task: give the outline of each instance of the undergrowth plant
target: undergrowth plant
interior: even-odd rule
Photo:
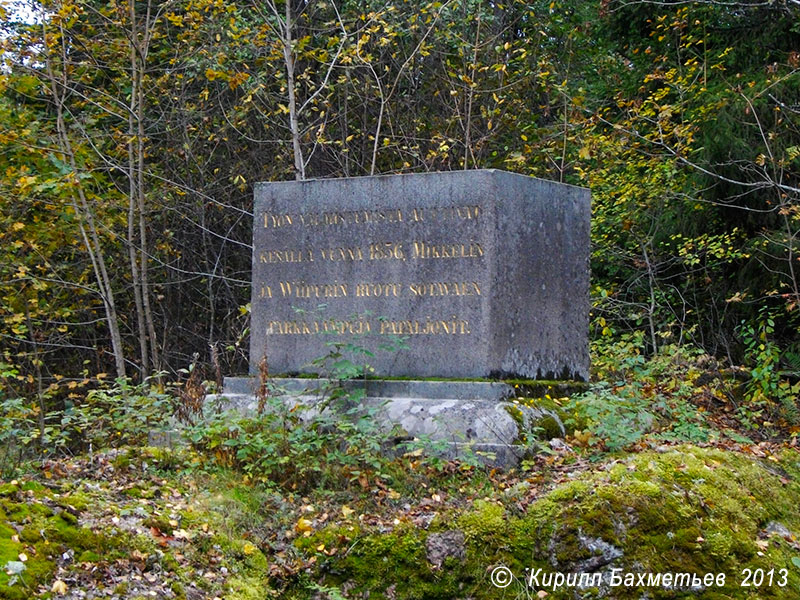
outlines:
[[[388,460],[384,451],[396,433],[380,426],[378,416],[382,406],[365,405],[362,401],[366,395],[365,385],[353,385],[354,381],[366,383],[366,377],[375,371],[368,363],[375,355],[357,338],[349,342],[334,340],[327,344],[329,351],[311,363],[327,382],[318,390],[319,399],[311,406],[302,396],[293,396],[287,390],[273,389],[261,402],[263,410],[252,416],[218,413],[188,429],[188,439],[198,450],[208,453],[220,465],[239,468],[252,478],[290,490],[304,492],[319,487],[332,487],[342,489],[354,484],[362,486],[371,478],[389,478],[384,471]],[[379,350],[395,352],[402,347],[401,339],[380,346]]]
[[[785,354],[775,340],[775,319],[767,309],[762,309],[755,324],[742,322],[738,331],[745,349],[745,361],[749,369],[750,380],[746,387],[744,403],[739,410],[739,417],[747,427],[754,429],[776,419],[782,419],[792,426],[800,425],[800,407],[797,402],[800,395],[800,381],[792,381],[781,371],[781,361]],[[792,355],[788,353],[790,361]]]
[[[703,356],[701,351],[687,346],[666,345],[650,358],[644,357],[644,337],[639,334],[626,336],[610,345],[604,344],[599,355],[596,346],[592,361],[607,379],[593,384],[586,392],[573,396],[566,406],[567,416],[565,423],[575,430],[583,430],[589,433],[588,443],[600,449],[614,452],[621,450],[646,436],[669,441],[705,442],[712,438],[712,429],[707,425],[704,414],[693,401],[697,393],[695,383],[703,371],[697,364]]]
[[[26,459],[73,454],[88,450],[145,444],[151,430],[165,427],[173,413],[174,405],[173,395],[149,379],[140,384],[133,384],[129,379],[121,378],[109,384],[102,384],[82,397],[63,399],[60,407],[42,414],[40,404],[19,398],[0,398],[0,470],[5,474],[14,470]]]

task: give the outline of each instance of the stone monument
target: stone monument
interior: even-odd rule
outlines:
[[[360,389],[360,405],[388,428],[396,425],[409,436],[446,441],[449,455],[459,455],[467,448],[486,452],[494,464],[513,464],[527,451],[521,434],[533,427],[563,435],[563,425],[553,407],[505,402],[515,394],[530,398],[568,395],[580,387],[574,380],[588,380],[589,249],[590,197],[589,190],[495,170],[466,171],[256,184],[255,188],[250,368],[251,378],[225,378],[224,395],[229,407],[249,412],[256,409],[259,365],[264,357],[284,400],[313,414],[327,390],[325,380],[292,377],[301,374],[319,374],[314,361],[330,352],[330,344],[350,344],[374,352],[366,361],[380,378],[345,384]],[[572,381],[506,383],[485,378],[559,379]],[[382,346],[400,341],[406,349],[381,353]]]
[[[501,378],[588,379],[588,348],[590,192],[585,189],[496,170],[472,170],[448,172],[255,184],[250,366],[252,375],[265,355],[272,374],[314,373],[313,360],[327,353],[330,341],[354,342],[375,352],[369,362],[378,376],[430,378]],[[382,343],[403,339],[406,349],[395,352],[379,352]]]

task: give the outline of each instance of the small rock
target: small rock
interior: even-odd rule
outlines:
[[[466,559],[465,540],[465,536],[463,532],[459,530],[451,530],[440,533],[435,533],[428,536],[426,543],[426,552],[427,560],[437,569],[441,568],[445,560],[450,557],[460,560]]]
[[[558,452],[573,452],[572,447],[560,438],[552,438],[548,443],[552,449]]]
[[[592,553],[592,557],[578,562],[574,570],[578,572],[593,572],[606,565],[623,556],[623,551],[600,538],[596,538],[585,536],[579,529],[578,538],[582,546]]]
[[[511,498],[518,498],[524,495],[529,491],[531,484],[527,480],[523,480],[508,488],[504,491],[504,495]]]
[[[412,521],[415,526],[423,529],[427,530],[435,518],[437,514],[436,512],[429,512],[425,513],[422,513],[416,516]]]
[[[787,527],[780,523],[775,521],[770,521],[767,525],[764,532],[768,535],[776,535],[786,539],[793,539],[793,534]]]

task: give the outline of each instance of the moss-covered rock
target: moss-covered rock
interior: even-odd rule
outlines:
[[[431,533],[402,525],[387,534],[362,532],[345,556],[328,557],[318,575],[325,585],[342,586],[373,598],[525,598],[546,591],[549,598],[676,598],[735,599],[758,598],[795,599],[800,597],[800,545],[790,532],[800,533],[800,479],[800,456],[793,451],[767,462],[734,452],[685,446],[664,451],[638,454],[608,464],[561,485],[529,505],[524,514],[515,514],[494,501],[480,500],[447,523],[435,522],[442,530],[455,527],[464,532],[467,546],[466,560],[446,562],[444,568],[427,563],[424,542]],[[638,585],[638,573],[656,573],[725,574],[725,586],[705,585],[693,589],[681,578],[677,585]],[[600,573],[601,579],[586,579],[583,589],[548,586],[547,573]],[[507,566],[515,578],[506,589],[493,586],[489,574],[498,565]],[[764,574],[764,580],[758,588],[740,586],[747,575],[746,569]],[[630,585],[610,586],[612,571],[618,577],[631,572]],[[304,546],[310,547],[327,533],[319,532]]]
[[[18,492],[6,494],[2,501],[0,534],[0,597],[12,600],[31,598],[39,587],[51,580],[56,564],[55,559],[62,552],[68,549],[79,551],[103,548],[97,537],[87,528],[79,526],[75,516],[65,511],[57,513],[41,500],[50,500],[44,488],[35,482],[27,482],[19,486]],[[13,562],[22,563],[22,567],[13,568]]]

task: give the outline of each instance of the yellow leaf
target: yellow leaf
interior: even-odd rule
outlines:
[[[11,229],[14,231],[18,231],[24,228],[25,226],[26,225],[20,222],[14,222],[16,223],[12,224]]]
[[[246,542],[243,548],[243,550],[244,554],[249,556],[255,553],[257,549],[252,543]]]
[[[68,588],[65,582],[59,579],[54,582],[51,588],[51,592],[55,593],[59,595],[64,595],[68,592]]]
[[[346,505],[341,506],[341,511],[344,517],[347,518],[356,511],[350,508]]]
[[[297,522],[295,526],[295,530],[302,533],[309,532],[313,530],[313,523],[309,520],[304,518],[300,518]]]

